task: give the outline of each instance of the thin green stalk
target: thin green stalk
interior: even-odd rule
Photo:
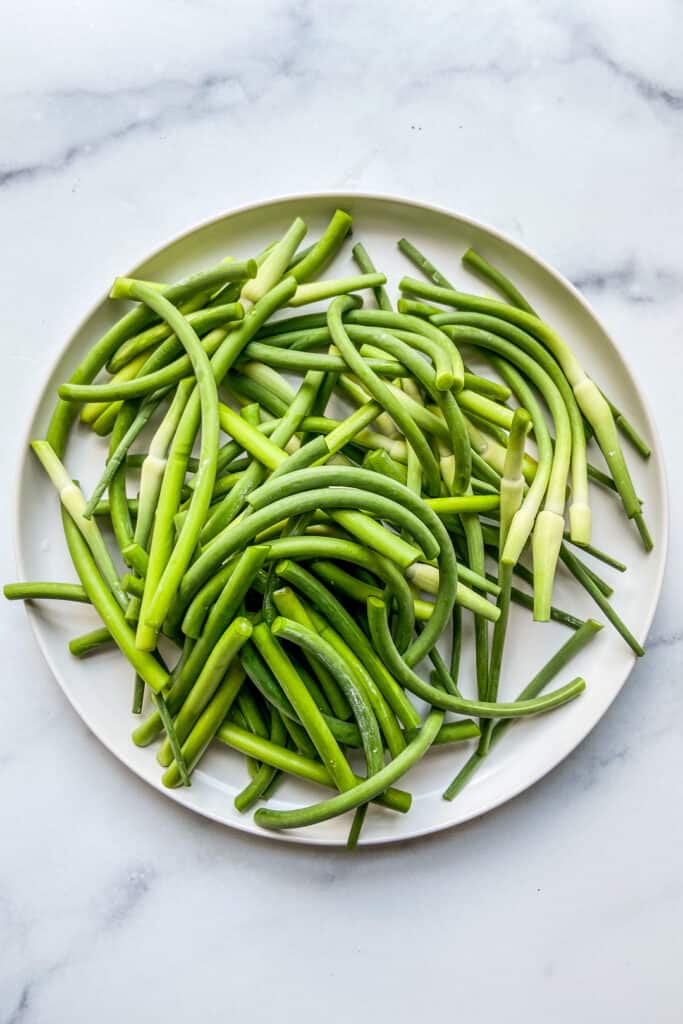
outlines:
[[[250,686],[247,685],[242,687],[237,698],[237,706],[245,720],[250,731],[263,738],[269,738],[269,730],[260,708],[254,692]]]
[[[290,273],[300,284],[309,281],[321,272],[329,263],[338,252],[344,240],[350,231],[352,222],[351,216],[344,211],[337,209],[334,214],[328,226],[321,237],[312,249],[298,262],[291,268]]]
[[[206,544],[219,536],[223,530],[227,529],[235,518],[244,507],[250,494],[265,479],[267,472],[261,464],[252,462],[239,486],[217,505],[208,519],[201,534],[201,541]],[[302,422],[310,411],[324,376],[316,371],[309,371],[304,379],[299,390],[291,400],[281,420],[271,435],[272,444],[282,449],[301,426]]]
[[[228,746],[291,775],[331,788],[336,788],[334,781],[325,765],[318,761],[256,736],[229,721],[223,721],[215,737]],[[378,804],[399,812],[406,813],[410,806],[411,799],[409,793],[388,786],[384,792],[380,792],[376,798]],[[356,776],[357,783],[363,780]]]
[[[372,261],[362,243],[358,242],[352,249],[353,256],[362,274],[375,273],[376,269]],[[378,308],[391,312],[392,310],[392,305],[385,288],[380,285],[373,289]]]
[[[379,724],[392,758],[405,748],[405,740],[393,710],[379,687],[361,659],[336,630],[313,608],[307,608],[317,630],[323,638],[349,666],[356,682],[366,696]]]
[[[532,700],[537,698],[548,683],[557,675],[602,628],[601,624],[593,620],[587,620],[545,664],[518,696],[516,701]],[[460,792],[485,759],[477,751],[468,761],[444,792],[444,799],[451,800]],[[513,723],[514,719],[498,721],[493,729],[490,740],[489,749],[494,747]]]
[[[368,775],[374,774],[381,769],[384,760],[383,747],[379,726],[370,700],[361,678],[355,673],[353,664],[347,660],[317,631],[292,620],[278,616],[271,626],[272,635],[300,647],[323,665],[325,669],[333,675],[350,705],[359,728]]]
[[[287,270],[290,271],[299,263],[309,255],[309,253],[313,251],[316,243],[313,243],[308,246],[301,249],[296,252],[290,261]]]
[[[107,627],[98,627],[98,628],[76,637],[69,641],[69,650],[72,655],[79,658],[84,657],[104,646],[109,646],[115,642],[111,633]]]
[[[265,828],[274,829],[296,828],[318,823],[344,813],[366,803],[377,796],[404,774],[425,754],[438,732],[443,720],[443,712],[431,711],[421,728],[417,737],[395,758],[378,773],[365,780],[346,792],[327,800],[311,806],[290,811],[276,811],[262,808],[257,811],[254,817],[255,822]]]
[[[406,467],[394,460],[386,451],[379,449],[366,451],[363,461],[363,467],[382,474],[403,484],[407,483],[407,471]]]
[[[572,629],[576,630],[583,625],[583,620],[554,606],[551,606],[550,617],[551,621],[555,621]],[[511,600],[515,603],[533,612],[533,596],[528,594],[513,586],[511,589]]]
[[[219,402],[218,410],[221,429],[240,445],[247,452],[271,471],[276,468],[288,457],[282,448],[244,418],[244,409],[240,415],[224,404]]]
[[[215,479],[219,430],[217,389],[212,366],[194,330],[176,308],[165,298],[146,286],[133,282],[126,290],[127,296],[142,301],[170,325],[186,351],[191,363],[196,381],[196,389],[184,409],[171,451],[172,468],[164,473],[153,529],[149,564],[140,611],[136,642],[141,649],[151,650],[156,642],[156,635],[166,617],[177,588],[194,552],[202,525],[209,507]],[[187,462],[200,417],[201,421],[201,443],[198,470],[186,519],[174,545],[172,534],[172,520],[177,510]],[[194,412],[197,405],[199,416]]]
[[[571,469],[572,491],[569,509],[570,531],[577,542],[584,543],[590,540],[591,523],[588,487],[588,479],[591,472],[586,459],[586,440],[581,412],[571,387],[560,367],[548,350],[529,333],[512,324],[493,316],[474,312],[443,313],[435,319],[447,331],[449,326],[471,327],[485,330],[510,342],[533,359],[551,379],[561,394],[570,421],[572,445],[571,454]]]
[[[119,576],[99,529],[95,521],[84,516],[86,501],[78,485],[72,480],[48,441],[35,441],[30,445],[56,489],[62,506],[86,543],[99,570],[106,581],[114,597],[123,608],[128,602],[119,582]]]
[[[318,494],[318,508],[332,507],[343,498],[334,491],[342,491],[349,499],[354,492],[357,506],[384,517],[407,529],[424,550],[428,544],[434,553],[426,558],[438,557],[440,587],[433,614],[420,636],[403,655],[410,664],[416,664],[436,642],[451,614],[456,595],[457,569],[451,540],[438,516],[422,501],[407,488],[389,479],[355,467],[326,466],[290,474],[280,484],[292,497],[281,501],[281,508],[286,500],[306,501],[305,508],[312,508],[315,501],[314,495]],[[251,496],[252,506],[259,508],[271,500],[277,485],[266,484]],[[300,492],[310,487],[310,498]],[[369,488],[366,492],[361,492],[360,487]],[[270,505],[271,513],[277,505]],[[418,521],[423,529],[417,530]]]
[[[18,582],[4,585],[3,592],[6,599],[13,600],[33,601],[38,599],[61,600],[70,602],[89,603],[89,598],[83,587],[77,584],[53,582],[34,582],[24,583]]]
[[[464,365],[459,351],[449,338],[434,323],[403,314],[362,308],[348,312],[348,322],[352,325],[368,326],[391,331],[398,338],[407,342],[426,354],[434,363],[435,381],[438,390],[448,390],[452,387],[458,392],[462,389],[464,381]]]
[[[261,407],[274,417],[279,419],[287,413],[288,403],[282,400],[258,382],[241,374],[230,376],[224,383],[224,389],[230,397],[242,405],[252,402],[258,402]],[[253,365],[244,363],[242,367]]]
[[[344,720],[348,719],[351,714],[351,707],[346,697],[333,676],[310,652],[304,651],[306,660],[319,681],[332,712],[335,716]],[[275,606],[279,615],[292,620],[311,629],[316,628],[312,618],[304,605],[290,587],[280,588],[274,591],[273,598]]]
[[[386,665],[404,687],[417,696],[438,708],[480,718],[515,718],[549,711],[576,698],[586,688],[583,680],[577,680],[542,697],[513,703],[493,703],[479,700],[471,701],[457,697],[425,681],[414,672],[398,654],[392,644],[388,626],[386,608],[383,602],[375,598],[370,598],[367,603],[369,624],[374,646]]]
[[[419,717],[407,696],[388,671],[359,625],[323,584],[301,566],[287,560],[277,565],[276,570],[278,575],[306,597],[327,622],[332,623],[334,629],[364,665],[394,713],[406,728],[418,726]]]
[[[287,654],[266,624],[262,623],[254,627],[253,638],[254,644],[274,674],[298,715],[325,766],[340,790],[353,788],[355,780],[353,774],[344,755]]]
[[[454,489],[458,494],[467,491],[471,474],[471,459],[465,420],[453,394],[440,391],[436,384],[436,375],[404,339],[409,336],[400,331],[391,332],[371,327],[355,327],[351,324],[348,328],[349,337],[354,339],[371,336],[377,345],[399,359],[411,372],[437,404],[440,416],[436,415],[392,384],[385,385],[392,398],[403,412],[418,428],[437,433],[448,443],[455,459],[454,476]]]
[[[342,399],[346,401],[351,400],[356,406],[363,407],[372,402],[372,397],[367,391],[355,378],[348,374],[343,374],[339,376],[337,392]],[[397,426],[387,412],[381,411],[374,422],[376,429],[390,438],[395,440],[398,434]]]
[[[627,570],[627,566],[622,562],[618,560],[609,554],[591,545],[578,545],[582,551],[588,554],[607,565],[616,570],[623,573]],[[565,532],[564,537],[565,541],[573,544],[569,533]]]
[[[148,566],[148,557],[146,551],[139,545],[133,541],[122,548],[121,552],[127,565],[129,565],[133,570],[139,574],[143,581],[147,574]]]
[[[252,624],[244,617],[238,617],[231,622],[214,647],[180,707],[174,721],[175,732],[179,743],[183,743],[216,692],[231,664],[236,661],[239,651],[252,634]],[[170,765],[174,755],[169,735],[157,754],[157,759],[162,766]]]
[[[511,281],[496,268],[489,263],[479,254],[473,248],[469,248],[462,257],[462,263],[482,279],[493,285],[507,300],[510,304],[531,314],[536,315],[535,311]]]
[[[609,406],[617,426],[644,459],[648,459],[651,454],[651,448],[621,411],[607,397],[603,394]]]
[[[387,280],[386,275],[380,273],[356,275],[352,277],[312,282],[304,284],[300,284],[290,301],[288,305],[295,307],[316,302],[337,296],[347,295],[368,288],[373,288],[385,285]]]
[[[460,607],[456,605],[454,611],[452,622],[452,640],[451,645],[450,676],[454,687],[458,690],[458,684],[461,658],[462,642],[462,616]]]
[[[450,289],[454,286],[443,275],[415,245],[405,238],[401,238],[397,244],[400,251],[405,255],[423,272],[430,282],[437,286]]]
[[[126,621],[122,610],[102,577],[89,548],[67,510],[63,508],[62,519],[68,547],[75,569],[90,600],[114,640],[134,668],[139,673],[151,690],[157,693],[164,690],[168,681],[168,674],[152,654],[138,650],[135,645],[135,635]]]
[[[334,343],[340,350],[349,367],[358,377],[375,400],[389,413],[418,455],[422,463],[427,493],[435,496],[439,494],[440,484],[439,467],[421,430],[381,379],[368,368],[363,358],[356,350],[348,335],[342,322],[342,314],[355,306],[352,299],[335,299],[328,309],[328,322]]]
[[[589,376],[561,336],[536,316],[505,303],[433,286],[405,277],[400,284],[401,289],[457,308],[490,314],[521,327],[542,341],[558,361],[573,390],[578,405],[593,430],[619,491],[626,515],[635,521],[642,534],[643,514],[623,455],[611,410],[594,381]]]
[[[146,365],[147,358],[143,353],[113,376],[108,383],[108,394],[100,395],[105,399],[102,401],[94,400],[86,402],[81,408],[80,417],[81,423],[90,425],[95,432],[104,436],[109,432],[118,413],[121,402],[110,402],[111,393],[120,385],[130,381],[141,373]],[[97,426],[99,422],[105,416],[108,424]]]
[[[297,714],[268,665],[263,660],[253,644],[249,643],[241,651],[240,658],[247,674],[257,690],[283,717],[286,728],[299,751],[307,756],[316,757],[316,751],[303,727]],[[360,735],[357,728],[354,724],[323,712],[323,718],[337,742],[345,746],[360,747]]]
[[[280,348],[255,341],[250,343],[244,353],[245,358],[257,361],[263,365],[295,374],[303,373],[309,370],[319,370],[329,372],[342,372],[348,368],[343,358],[333,354],[315,353]],[[395,362],[376,357],[370,357],[365,360],[369,367],[377,374],[384,377],[393,377],[408,376],[408,372]]]
[[[477,613],[474,618],[475,660],[475,670],[477,686],[477,692],[480,700],[486,700],[489,687],[488,679],[489,675],[488,627],[487,620],[481,613]],[[470,512],[461,516],[461,521],[465,534],[468,556],[468,561],[471,569],[481,575],[485,575],[485,556],[483,539],[478,517]]]
[[[245,549],[231,564],[229,574],[218,594],[203,629],[194,631],[184,630],[185,636],[198,639],[187,657],[178,663],[171,676],[169,689],[166,696],[172,714],[178,712],[223,635],[239,610],[250,587],[268,552],[268,548],[264,546],[252,546]],[[162,724],[158,716],[153,714],[133,732],[133,741],[138,745],[144,746],[153,741],[159,733]]]
[[[279,774],[278,769],[266,764],[261,764],[255,778],[234,798],[234,805],[237,810],[243,813],[252,807],[259,799],[264,798],[267,791],[273,780]],[[288,737],[287,732],[281,717],[276,710],[271,709],[271,723],[269,739],[275,746],[286,747]]]
[[[470,248],[462,257],[462,262],[485,280],[492,284],[508,301],[511,305],[523,310],[532,315],[539,316],[522,294],[509,279],[474,250]],[[617,426],[645,459],[651,455],[651,449],[628,420],[603,392],[604,397],[609,406]]]
[[[474,391],[464,388],[458,394],[457,400],[462,409],[491,425],[497,425],[505,430],[510,430],[514,411]]]
[[[224,326],[226,323],[243,319],[244,309],[239,302],[223,303],[204,307],[206,293],[202,293],[187,303],[180,306],[180,311],[192,325],[199,337],[203,336],[218,327]],[[113,375],[142,353],[148,354],[150,348],[160,342],[168,340],[168,352],[172,352],[170,345],[177,341],[177,351],[182,353],[182,347],[175,337],[169,325],[163,322],[149,328],[125,342],[108,362],[107,369]]]
[[[131,713],[137,715],[141,714],[144,700],[145,686],[144,680],[142,678],[138,673],[135,673],[134,680],[133,694],[131,706]]]
[[[181,780],[184,786],[191,786],[188,770],[175,727],[164,698],[162,694],[157,694],[153,693],[152,698],[158,712],[167,735],[167,742],[172,753]]]
[[[512,576],[512,566],[501,564],[499,568],[498,582],[501,587],[501,592],[498,599],[498,607],[500,611],[500,616],[494,626],[489,667],[487,700],[494,702],[497,700],[500,680],[504,647],[507,630],[511,600]],[[485,753],[489,746],[492,724],[489,720],[482,725],[482,733],[480,743],[481,753]]]
[[[643,646],[636,639],[612,606],[609,601],[573,553],[565,545],[560,553],[560,557],[578,581],[591,596],[625,641],[638,657],[643,656],[645,652]]]
[[[70,378],[69,384],[84,384],[92,381],[122,343],[153,321],[155,316],[147,307],[138,307],[127,314],[107,331],[89,351]],[[169,287],[164,293],[171,303],[179,304],[196,294],[231,280],[244,279],[256,272],[256,265],[252,260],[244,264],[235,262],[231,264],[223,263],[208,271],[204,271],[177,285]],[[52,415],[46,438],[58,456],[62,456],[68,435],[79,408],[71,402],[60,399]]]
[[[109,481],[108,496],[111,523],[119,549],[127,565],[144,574],[137,564],[137,547],[134,541],[134,530],[131,510],[127,493],[127,465],[120,466]],[[123,403],[115,422],[110,441],[109,454],[113,454],[135,417],[135,408],[133,403]]]
[[[432,316],[443,312],[443,308],[434,305],[402,297],[397,304],[397,311],[429,320]]]
[[[501,383],[466,371],[464,378],[464,388],[488,398],[497,403],[506,403],[511,396],[511,391],[507,386]]]
[[[151,418],[158,407],[169,392],[163,391],[152,394],[143,400],[133,420],[116,447],[112,455],[108,458],[104,471],[92,492],[83,513],[86,518],[92,517],[100,499],[109,486],[112,479],[126,459],[129,449]]]
[[[450,495],[444,497],[424,499],[427,506],[439,515],[445,515],[469,513],[486,513],[497,509],[500,504],[500,497],[496,495],[474,495],[470,494],[454,496]]]
[[[208,591],[199,593],[188,609],[182,623],[183,632],[188,636],[195,637],[206,636],[209,647],[216,640],[215,630],[219,628],[218,623],[224,620],[226,625],[245,597],[258,571],[269,553],[269,545],[253,545],[247,547],[207,583]],[[204,627],[206,612],[211,609],[207,623]]]
[[[476,739],[479,735],[479,727],[474,721],[466,720],[456,722],[448,722],[443,724],[440,728],[433,742],[434,746],[443,745],[462,742],[471,739]],[[418,730],[414,729],[410,729],[405,731],[405,736],[408,741],[414,739],[417,734]]]
[[[241,297],[255,303],[260,299],[279,282],[287,271],[290,262],[307,231],[307,227],[302,218],[296,217],[280,241],[273,246],[260,266],[255,276],[247,281],[242,288]]]
[[[94,511],[94,516],[101,518],[104,517],[111,518],[111,504],[109,499],[104,499],[99,502]],[[127,505],[129,513],[133,518],[137,517],[138,507],[138,503],[137,499],[127,499]]]
[[[188,772],[192,772],[215,736],[231,706],[237,696],[245,678],[241,665],[236,661],[230,668],[215,692],[210,702],[196,722],[189,735],[183,744],[181,750]],[[178,762],[174,761],[162,775],[162,783],[169,788],[176,787],[182,781]]]

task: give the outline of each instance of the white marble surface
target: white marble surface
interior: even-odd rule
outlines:
[[[683,769],[683,636],[680,625],[682,550],[676,527],[683,483],[677,448],[683,421],[678,391],[683,367],[681,238],[683,234],[683,10],[677,0],[578,2],[415,3],[226,3],[216,0],[27,1],[4,11],[0,91],[1,342],[2,480],[12,481],[22,431],[46,367],[76,321],[114,275],[175,233],[223,209],[281,193],[336,188],[410,195],[467,212],[525,242],[580,285],[619,342],[653,401],[668,454],[674,529],[667,580],[645,658],[600,726],[562,766],[523,796],[470,826],[408,845],[347,854],[289,847],[232,834],[163,800],[110,757],[73,714],[40,658],[21,607],[1,607],[4,736],[0,750],[0,1023],[69,1024],[170,1019],[257,1022],[324,1014],[326,1021],[409,1020],[432,1013],[486,1021],[680,1021],[683,990],[680,955]],[[14,577],[9,482],[0,545],[3,579]]]

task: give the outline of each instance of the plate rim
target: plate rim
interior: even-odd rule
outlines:
[[[141,267],[191,236],[229,219],[281,204],[328,200],[343,208],[345,201],[392,203],[430,212],[483,232],[531,260],[568,292],[600,330],[622,364],[648,418],[662,504],[663,534],[657,544],[660,560],[642,629],[637,638],[644,643],[651,628],[661,595],[668,558],[670,534],[670,508],[669,487],[661,437],[651,404],[626,356],[587,300],[571,281],[527,246],[486,223],[450,208],[389,193],[355,191],[324,190],[314,192],[286,193],[226,210],[192,225],[168,239],[137,262],[125,275],[134,276]],[[47,644],[43,642],[39,626],[39,611],[29,602],[23,604],[37,645],[60,690],[86,727],[117,761],[160,794],[192,813],[200,815],[222,826],[264,839],[310,846],[344,848],[345,840],[302,832],[270,831],[255,826],[252,818],[226,820],[208,809],[188,804],[183,798],[184,790],[163,787],[161,780],[145,776],[137,766],[128,762],[92,722],[75,695],[64,686]],[[404,843],[458,827],[479,818],[521,795],[554,770],[582,744],[606,714],[628,680],[637,660],[634,654],[631,663],[604,709],[579,738],[553,762],[503,794],[491,798],[483,807],[456,820],[417,828],[408,834],[365,839],[361,836],[359,847],[372,847]],[[47,384],[71,346],[74,339],[108,299],[106,290],[84,313],[70,332],[50,363],[32,400],[15,467],[13,496],[15,564],[20,578],[25,578],[20,539],[22,476],[31,437],[31,428],[43,402]]]

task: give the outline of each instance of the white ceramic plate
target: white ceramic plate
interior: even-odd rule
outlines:
[[[483,290],[460,266],[460,255],[472,244],[513,279],[536,307],[567,338],[591,373],[629,415],[654,448],[648,463],[625,446],[656,546],[647,557],[612,496],[594,487],[594,543],[617,555],[630,567],[624,576],[598,564],[596,568],[615,585],[614,604],[640,641],[645,639],[659,595],[667,546],[667,507],[661,450],[647,404],[615,345],[576,290],[538,258],[496,232],[459,215],[416,203],[378,196],[329,194],[286,198],[241,209],[200,226],[164,247],[131,272],[142,277],[172,281],[227,256],[249,257],[279,236],[297,213],[305,218],[313,240],[338,205],[354,215],[354,237],[363,241],[377,266],[387,273],[393,294],[401,275],[415,271],[396,248],[396,240],[405,234],[466,290]],[[362,833],[363,844],[397,841],[446,828],[488,811],[533,784],[571,752],[603,715],[626,680],[635,657],[614,630],[607,627],[552,685],[558,685],[581,673],[587,679],[588,691],[578,700],[549,715],[517,724],[454,803],[444,801],[440,794],[472,750],[471,744],[434,749],[402,782],[414,795],[413,807],[407,816],[372,807]],[[27,608],[36,636],[55,677],[80,716],[111,752],[159,791],[194,810],[233,827],[263,835],[250,818],[234,811],[233,798],[248,780],[242,756],[215,744],[194,774],[192,788],[170,791],[162,788],[154,748],[138,749],[129,737],[136,720],[130,713],[131,671],[118,652],[106,652],[81,662],[71,657],[66,644],[71,637],[97,625],[95,613],[87,607],[44,603]],[[17,500],[17,542],[19,578],[73,580],[55,497],[29,450],[20,470]],[[566,637],[568,630],[554,624],[535,625],[527,612],[513,606],[500,699],[512,699]],[[89,314],[71,337],[41,394],[29,431],[29,438],[43,436],[54,402],[57,384],[65,380],[94,340],[121,312],[121,306],[105,299]],[[102,468],[103,442],[81,428],[71,439],[66,457],[69,469],[88,489]],[[303,842],[343,844],[350,826],[348,816],[306,830],[268,835]],[[583,617],[601,617],[591,600],[560,570],[554,603]],[[321,789],[288,779],[277,791],[271,806],[290,807],[321,799]],[[473,694],[471,645],[468,637],[463,654],[462,680],[465,691]],[[334,269],[340,273],[352,266],[349,244]]]

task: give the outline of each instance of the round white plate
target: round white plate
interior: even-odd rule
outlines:
[[[597,563],[595,568],[615,586],[614,604],[639,640],[644,642],[660,591],[667,546],[667,507],[661,450],[648,407],[617,348],[576,290],[543,262],[507,238],[464,217],[413,202],[377,196],[329,194],[280,199],[238,210],[198,227],[164,247],[130,273],[146,278],[173,281],[228,256],[249,257],[280,236],[295,215],[302,215],[314,240],[338,205],[354,217],[354,238],[364,243],[377,267],[387,272],[393,296],[403,273],[418,274],[396,248],[396,241],[405,234],[465,290],[487,291],[460,266],[461,253],[472,244],[517,283],[540,313],[567,338],[589,370],[653,445],[653,456],[647,463],[624,445],[655,542],[655,550],[647,556],[611,494],[594,487],[594,542],[627,563],[629,571],[622,575]],[[603,715],[625,681],[636,659],[612,627],[607,627],[553,683],[559,685],[580,674],[587,679],[587,692],[573,703],[548,715],[516,724],[455,802],[445,802],[440,794],[473,749],[471,744],[433,749],[401,783],[414,794],[412,810],[404,816],[372,806],[362,833],[363,844],[397,841],[442,829],[486,812],[534,783],[572,751]],[[131,670],[118,652],[108,651],[82,661],[70,657],[66,641],[98,623],[89,607],[43,602],[27,608],[36,636],[56,679],[77,712],[108,749],[146,781],[185,806],[232,827],[289,840],[335,845],[346,842],[349,815],[300,832],[265,833],[233,808],[233,797],[248,780],[243,757],[215,743],[195,773],[191,789],[164,790],[154,748],[138,749],[129,738],[137,719],[130,714]],[[68,580],[76,578],[65,548],[56,498],[47,479],[28,450],[20,471],[17,500],[17,541],[19,578]],[[534,624],[528,612],[513,606],[500,699],[512,699],[569,634],[557,624]],[[121,306],[104,298],[72,335],[41,393],[27,436],[43,437],[55,399],[57,385],[66,379],[95,339],[121,314]],[[70,472],[90,488],[101,469],[105,442],[80,427],[70,439],[66,460]],[[560,568],[554,603],[582,617],[603,618],[590,600]],[[271,806],[289,807],[322,799],[323,790],[288,779],[277,790]],[[462,686],[473,695],[471,643],[467,635],[462,659]],[[333,268],[339,276],[352,267],[349,243]]]

